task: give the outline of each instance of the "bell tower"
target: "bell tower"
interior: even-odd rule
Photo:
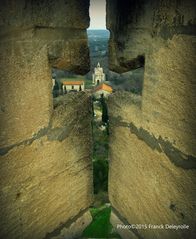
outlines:
[[[105,82],[105,73],[103,72],[103,68],[101,67],[99,62],[98,61],[97,67],[94,68],[94,73],[92,75],[92,80],[93,84],[97,85],[103,82],[104,80]]]

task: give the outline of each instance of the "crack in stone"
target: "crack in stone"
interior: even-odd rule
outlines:
[[[119,210],[115,209],[112,205],[111,207],[113,212],[120,220],[121,221],[122,221],[124,225],[132,225],[122,216],[121,215],[118,211]],[[138,238],[139,239],[144,239],[139,233],[137,229],[131,229],[127,228],[127,230],[128,230],[135,234]]]
[[[52,123],[49,123],[48,127],[45,127],[41,129],[35,134],[34,133],[33,137],[28,139],[12,145],[5,147],[0,148],[0,155],[2,156],[6,154],[11,150],[16,147],[23,145],[29,145],[31,144],[36,140],[44,136],[48,133],[49,128],[51,127],[50,124]]]
[[[52,128],[52,125],[53,119],[51,119],[47,127],[45,127],[41,129],[35,134],[30,138],[15,144],[8,146],[0,148],[0,156],[4,156],[5,155],[11,150],[16,147],[24,145],[28,145],[32,144],[35,140],[39,139],[44,136],[47,136],[47,139],[50,141],[57,141],[61,142],[71,134],[69,133],[73,133],[78,132],[78,128],[75,126],[74,125],[78,125],[82,122],[85,121],[88,116],[88,114],[83,114],[85,115],[81,118],[76,120],[78,121],[77,124],[73,122],[75,122],[75,120],[72,121],[69,125],[70,126],[56,127]],[[58,104],[56,108],[61,105],[62,104]]]
[[[68,228],[70,227],[72,223],[76,222],[77,220],[78,219],[84,215],[89,209],[90,208],[86,208],[86,209],[81,210],[78,214],[70,219],[68,219],[65,223],[61,223],[58,228],[55,229],[51,232],[47,233],[45,237],[42,239],[49,239],[59,235],[60,234],[62,229],[64,228]]]
[[[132,123],[125,122],[121,121],[121,117],[113,117],[112,120],[114,125],[116,126],[125,127],[129,128],[132,133],[136,135],[139,139],[145,142],[151,149],[155,150],[155,149],[159,152],[164,152],[172,163],[176,166],[185,169],[196,169],[196,157],[195,157],[191,155],[187,155],[172,145],[172,143],[167,140],[165,140],[160,136],[159,135],[158,139],[152,134],[151,134],[146,130],[142,128],[143,127],[138,128]]]

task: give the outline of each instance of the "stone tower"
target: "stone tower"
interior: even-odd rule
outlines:
[[[97,67],[94,68],[94,73],[92,75],[93,84],[97,84],[96,85],[104,81],[105,79],[105,75],[103,71],[103,69],[104,68],[100,67],[100,63],[98,61]]]

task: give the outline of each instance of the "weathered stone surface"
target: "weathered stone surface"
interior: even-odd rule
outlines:
[[[111,137],[110,144],[109,195],[112,205],[127,222],[131,224],[186,224],[190,225],[190,230],[139,230],[137,236],[141,238],[195,238],[196,234],[195,226],[196,222],[195,207],[196,189],[195,185],[196,155],[195,147],[196,137],[196,128],[195,65],[195,12],[195,2],[190,0],[185,2],[179,1],[125,1],[113,1],[107,0],[107,7],[108,11],[107,26],[111,31],[110,48],[110,68],[115,71],[122,72],[141,67],[144,62],[144,85],[141,98],[127,93],[116,93],[109,99],[110,133]],[[141,55],[145,57],[144,61],[140,61]]]
[[[34,26],[49,27],[60,27],[65,28],[65,27],[73,29],[84,29],[88,28],[89,24],[89,15],[88,11],[89,7],[89,0],[83,0],[81,3],[76,0],[68,1],[70,0],[49,0],[51,1],[45,0],[41,1],[37,0],[32,1],[22,0],[17,0],[13,2],[9,1],[5,1],[1,1],[0,18],[0,27],[8,27],[12,26],[17,27],[23,27],[25,28]]]
[[[82,220],[75,217],[87,210],[92,200],[92,176],[91,153],[92,144],[91,127],[91,102],[88,96],[84,94],[70,95],[52,101],[52,82],[51,67],[75,71],[75,73],[86,74],[89,70],[89,53],[87,45],[87,38],[86,29],[89,25],[89,0],[79,2],[75,0],[71,1],[56,0],[46,1],[35,1],[17,0],[15,1],[1,1],[0,14],[0,56],[1,60],[0,69],[0,161],[0,212],[1,216],[0,225],[0,238],[12,239],[21,238],[36,239],[55,236],[63,230],[65,238],[81,232],[83,226],[90,222],[89,215],[85,214]],[[77,220],[75,224],[67,226],[71,220]],[[65,224],[65,230],[61,226]]]
[[[92,219],[91,213],[88,211],[84,213],[83,213],[82,217],[81,214],[78,218],[74,218],[74,222],[70,223],[70,225],[66,227],[64,227],[61,231],[59,236],[49,237],[52,239],[76,239],[81,238],[81,236],[83,232],[84,229],[91,223]]]
[[[48,126],[52,111],[52,98],[51,91],[52,87],[50,70],[47,58],[47,47],[38,41],[34,41],[32,38],[25,41],[16,40],[18,41],[6,41],[0,42],[0,54],[1,58],[0,73],[0,103],[1,107],[0,114],[0,148],[3,148],[7,146],[13,145],[24,140],[32,137],[40,130],[48,127]]]
[[[179,154],[175,154],[176,149],[163,144],[162,140],[156,139],[151,132],[143,131],[141,127],[146,118],[142,118],[141,97],[135,96],[128,93],[117,93],[110,97],[108,106],[110,118],[110,154],[109,158],[110,162],[109,177],[109,198],[113,207],[126,219],[129,224],[173,224],[178,225],[185,224],[189,225],[190,230],[157,230],[147,229],[138,231],[140,238],[195,238],[195,223],[196,219],[195,206],[196,188],[195,163],[190,162],[185,158],[179,156]],[[169,155],[168,151],[173,153]]]
[[[175,35],[160,46],[155,43],[152,52],[146,60],[145,73],[144,87],[142,103],[143,113],[146,122],[145,127],[155,135],[157,136],[161,135],[177,147],[187,154],[191,154],[196,156],[195,148],[196,136],[196,94],[195,96],[196,88],[195,80],[196,70],[194,66],[196,60],[196,56],[192,53],[196,51],[196,37],[184,35]]]
[[[120,238],[127,239],[138,239],[138,238],[135,233],[130,230],[129,227],[130,225],[129,224],[124,222],[112,211],[111,214],[110,221],[114,228],[119,234],[122,237]]]
[[[0,183],[1,192],[0,197],[0,210],[2,218],[0,224],[0,238],[30,238],[34,239],[42,238],[51,233],[62,224],[66,224],[70,219],[75,217],[80,211],[88,208],[92,201],[92,175],[91,152],[92,145],[91,126],[91,102],[88,95],[82,94],[72,94],[64,96],[55,103],[55,107],[51,121],[51,125],[45,135],[26,145],[20,145],[9,150],[8,153],[1,157],[0,162],[1,166]],[[61,129],[57,135],[55,129]],[[62,137],[62,132],[66,132]]]
[[[148,55],[152,45],[155,45],[154,40],[156,37],[160,37],[164,39],[169,39],[175,34],[182,34],[195,35],[195,3],[193,0],[189,0],[185,2],[173,1],[172,3],[169,1],[139,0],[122,0],[124,1],[117,0],[113,1],[111,0],[107,0],[107,27],[110,32],[109,52],[110,54],[109,61],[110,69],[119,72],[125,72],[142,66],[144,61],[140,62],[140,57]]]
[[[51,91],[52,87],[51,78],[51,66],[62,69],[75,71],[77,73],[84,74],[88,72],[90,68],[86,29],[89,24],[89,17],[88,13],[89,1],[84,1],[80,4],[76,1],[29,1],[18,0],[11,3],[4,1],[1,3],[0,16],[0,56],[1,60],[0,71],[0,76],[1,80],[0,85],[0,104],[0,123],[1,127],[0,134],[0,148],[8,147],[31,138],[44,128],[48,127],[49,121],[52,111],[52,98]]]
[[[79,74],[86,74],[89,70],[89,63],[90,65],[89,56],[89,52],[87,44],[87,37],[86,32],[84,35],[84,32],[77,31],[78,36],[76,37],[78,38],[69,39],[68,41],[62,40],[57,40],[49,46],[49,61],[51,65],[55,68],[61,69],[65,69]]]
[[[114,5],[108,0],[107,5],[108,12],[107,21],[107,25],[111,32],[111,43],[118,45],[123,44],[123,47],[117,47],[115,51],[111,49],[110,60],[114,63],[111,63],[111,69],[118,71],[122,68],[120,71],[125,71],[139,67],[136,60],[139,56],[145,56],[145,62],[144,85],[142,95],[142,127],[149,131],[158,138],[160,136],[173,144],[179,149],[188,155],[196,156],[195,152],[196,130],[196,101],[195,90],[196,92],[195,81],[196,69],[194,66],[196,59],[194,52],[196,51],[195,24],[195,11],[194,13],[195,2],[190,0],[185,3],[176,1],[172,2],[172,4],[168,1],[121,1],[115,1]],[[119,13],[115,12],[119,8]]]

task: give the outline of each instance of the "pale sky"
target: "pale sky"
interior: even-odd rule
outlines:
[[[90,17],[90,25],[89,29],[106,29],[106,0],[90,0],[90,7],[89,11]]]

